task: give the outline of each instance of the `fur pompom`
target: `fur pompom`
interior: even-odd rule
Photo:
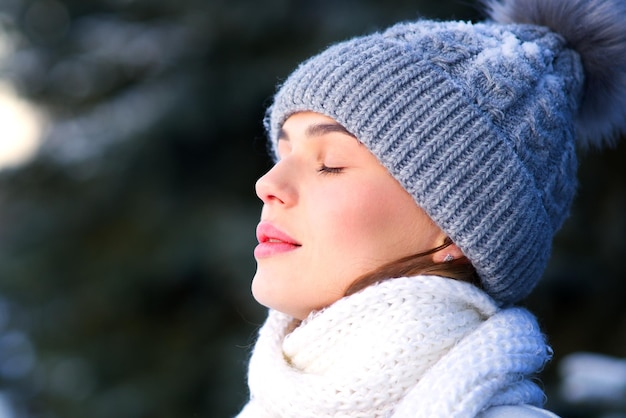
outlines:
[[[626,0],[483,0],[490,18],[499,23],[525,23],[545,26],[564,37],[574,50],[579,53],[584,67],[585,79],[584,93],[577,122],[577,132],[580,144],[583,148],[613,145],[616,139],[626,132]]]

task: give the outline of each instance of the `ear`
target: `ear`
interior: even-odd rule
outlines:
[[[461,250],[456,244],[453,243],[449,245],[433,254],[433,261],[436,263],[443,263],[464,258],[465,256]]]

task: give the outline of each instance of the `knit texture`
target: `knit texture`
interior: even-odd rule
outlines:
[[[251,399],[238,418],[305,417],[474,417],[481,411],[493,405],[543,404],[543,392],[528,379],[550,358],[550,352],[533,316],[521,308],[499,309],[492,298],[468,283],[432,276],[418,276],[388,280],[338,301],[324,310],[312,314],[301,324],[284,314],[272,310],[260,331],[249,365],[249,383]]]
[[[477,269],[485,290],[501,304],[513,303],[525,297],[532,289],[544,270],[551,250],[552,237],[567,215],[576,187],[576,162],[573,119],[583,87],[583,71],[578,54],[567,47],[563,38],[541,26],[424,21],[397,24],[384,32],[356,38],[333,46],[302,64],[281,86],[266,117],[266,125],[274,152],[280,127],[291,114],[301,111],[314,111],[331,117],[344,126],[364,144],[462,250]]]

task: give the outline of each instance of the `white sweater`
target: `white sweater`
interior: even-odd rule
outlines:
[[[497,406],[489,408],[476,418],[560,418],[555,414],[543,409],[528,405],[508,405],[506,406]]]

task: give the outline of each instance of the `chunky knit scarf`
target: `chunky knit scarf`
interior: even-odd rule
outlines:
[[[544,398],[542,391],[528,379],[550,359],[550,352],[533,316],[522,308],[500,309],[490,297],[470,284],[434,276],[417,276],[386,281],[338,301],[326,309],[312,314],[302,323],[272,309],[261,330],[250,361],[248,377],[251,399],[237,417],[241,418],[310,417],[474,417],[489,406],[514,404],[542,405]]]

